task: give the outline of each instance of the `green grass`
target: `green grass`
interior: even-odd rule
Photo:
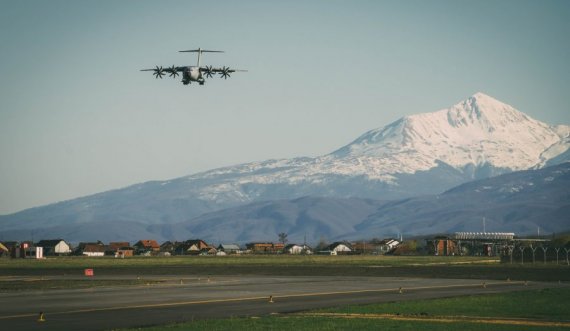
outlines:
[[[546,289],[535,291],[525,291],[502,294],[485,295],[416,301],[357,306],[349,306],[341,308],[320,310],[320,312],[371,314],[426,314],[430,316],[445,316],[451,314],[455,316],[500,317],[522,317],[534,319],[542,319],[562,321],[570,321],[570,288],[557,288],[555,289]]]
[[[569,330],[567,329],[548,328],[532,326],[523,326],[497,325],[465,323],[450,323],[428,322],[402,321],[375,319],[344,319],[316,317],[264,317],[259,319],[245,318],[239,318],[224,320],[198,321],[184,324],[166,326],[137,329],[130,330],[159,331],[213,330],[252,331],[281,330],[311,331],[315,330],[324,331],[351,330],[365,330],[432,331],[452,330],[471,331],[533,331],[556,330]]]
[[[309,316],[297,315],[277,315],[254,318],[235,318],[212,320],[202,320],[186,323],[138,329],[136,330],[153,331],[210,330],[254,331],[259,330],[429,330],[445,330],[480,331],[495,330],[499,331],[532,330],[570,330],[570,327],[489,324],[477,322],[456,321],[452,322],[414,321],[386,319],[364,318],[351,319],[334,317],[311,316],[312,313],[400,314],[400,316],[414,316],[422,314],[428,317],[454,316],[460,318],[464,316],[472,317],[525,318],[542,321],[570,321],[570,288],[531,291],[441,299],[356,306],[352,306],[308,312]]]
[[[250,266],[302,266],[319,265],[336,266],[340,265],[347,266],[398,266],[462,264],[479,264],[486,265],[499,263],[498,258],[480,257],[425,256],[375,256],[371,255],[331,256],[314,255],[310,256],[280,255],[245,255],[241,256],[184,256],[162,257],[134,257],[122,259],[118,259],[111,257],[52,257],[40,260],[30,259],[0,259],[0,268],[35,269],[50,268],[50,269],[103,267],[111,268],[147,267],[151,268],[163,266],[202,266],[206,265],[219,266],[233,265]]]
[[[94,268],[96,275],[194,275],[198,276],[211,275],[270,275],[293,276],[347,276],[392,277],[454,278],[469,279],[504,279],[540,281],[570,281],[570,273],[567,265],[545,264],[503,264],[497,258],[481,257],[435,256],[375,256],[369,255],[331,256],[251,255],[218,257],[214,256],[134,257],[122,259],[116,259],[112,257],[52,257],[40,260],[30,259],[0,259],[0,276],[17,276],[82,275],[85,268]]]

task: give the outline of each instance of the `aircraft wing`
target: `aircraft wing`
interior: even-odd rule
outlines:
[[[139,71],[154,71],[153,75],[157,78],[161,78],[168,73],[171,76],[169,77],[173,77],[177,76],[179,71],[183,71],[185,67],[177,67],[173,65],[174,66],[164,68],[161,66],[157,66],[153,69],[142,69]]]
[[[211,77],[215,74],[220,74],[220,77],[226,79],[231,76],[230,75],[231,73],[238,72],[247,72],[247,70],[237,69],[232,69],[229,67],[216,68],[211,66],[208,66],[204,67],[200,67],[200,72],[206,76],[207,77]]]

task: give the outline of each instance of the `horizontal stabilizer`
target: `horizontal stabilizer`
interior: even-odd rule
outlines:
[[[221,53],[225,51],[208,50],[198,49],[194,50],[188,50],[178,51],[181,52],[217,52]]]

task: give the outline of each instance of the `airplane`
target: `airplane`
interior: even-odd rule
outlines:
[[[182,82],[185,86],[193,82],[198,82],[200,86],[205,84],[205,77],[212,78],[216,74],[220,74],[220,77],[226,79],[231,76],[231,73],[238,72],[246,72],[247,70],[234,69],[224,66],[221,68],[215,68],[211,66],[201,66],[201,57],[202,53],[223,53],[223,51],[207,50],[199,48],[192,50],[184,50],[178,52],[191,52],[198,53],[198,57],[197,66],[173,66],[164,68],[158,65],[153,69],[143,69],[140,71],[154,71],[153,75],[157,78],[162,78],[168,73],[170,77],[174,78],[179,75],[179,72],[182,72]]]

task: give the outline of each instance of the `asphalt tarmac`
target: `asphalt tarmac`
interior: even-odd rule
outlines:
[[[289,313],[318,308],[360,304],[457,296],[555,287],[567,285],[555,283],[482,280],[401,278],[389,277],[306,277],[302,276],[288,277],[265,276],[174,277],[163,276],[142,279],[163,281],[158,284],[149,285],[82,289],[14,292],[1,294],[2,300],[0,307],[0,330],[107,330],[119,328],[147,326],[209,318],[222,318],[236,316],[258,316],[276,313]],[[38,321],[40,312],[43,312],[43,321]],[[119,276],[124,279],[129,277]]]

